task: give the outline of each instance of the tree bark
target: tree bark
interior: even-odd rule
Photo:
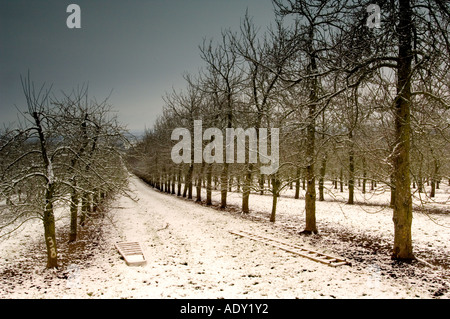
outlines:
[[[261,174],[259,179],[260,195],[263,195],[264,194],[265,178],[263,174]]]
[[[207,171],[207,176],[206,193],[206,205],[212,205],[212,164],[208,164]]]
[[[171,194],[175,195],[174,194],[176,193],[175,189],[176,179],[176,175],[174,171],[172,169],[171,177],[172,183],[171,190]]]
[[[223,168],[221,174],[221,183],[220,187],[221,193],[221,203],[220,208],[224,209],[227,205],[227,201],[228,181],[228,163],[224,163],[223,166]]]
[[[72,190],[70,208],[71,220],[70,225],[69,242],[73,242],[76,241],[77,237],[78,215],[78,205],[79,201],[77,191],[74,189]],[[73,183],[74,187],[76,186],[76,183]]]
[[[306,177],[305,211],[305,229],[301,232],[304,234],[318,233],[316,224],[315,207],[316,202],[315,179],[314,159],[315,155],[315,117],[316,107],[314,103],[311,103],[309,107],[309,121],[307,133],[308,137],[306,153],[307,158]]]
[[[197,178],[196,195],[196,201],[199,202],[201,201],[202,182],[203,176],[204,164],[205,162],[203,161],[201,165],[200,171]]]
[[[412,203],[410,185],[410,142],[411,126],[410,115],[412,60],[412,11],[410,0],[399,0],[399,22],[397,30],[399,37],[397,83],[397,97],[395,101],[395,128],[396,144],[394,156],[395,197],[393,217],[394,227],[394,241],[392,258],[400,260],[409,260],[413,259],[411,227],[412,223]]]
[[[39,113],[35,111],[32,115],[35,121],[40,144],[42,158],[47,175],[46,174],[47,182],[47,186],[45,192],[45,204],[43,217],[44,233],[47,251],[47,268],[55,268],[58,266],[57,259],[57,248],[55,228],[55,221],[53,207],[53,200],[55,188],[53,167],[47,152],[47,142],[42,127]]]
[[[274,223],[276,219],[276,214],[277,202],[279,190],[280,182],[277,176],[275,175],[272,179],[272,195],[273,199],[272,204],[272,209],[270,218],[270,222]]]
[[[89,203],[87,191],[82,194],[81,201],[81,212],[80,221],[80,225],[83,226],[85,225],[87,214],[88,216],[89,208],[88,210]]]
[[[324,201],[324,182],[326,169],[326,165],[327,159],[325,154],[322,158],[321,163],[320,171],[319,188],[319,201]]]
[[[430,198],[434,198],[435,197],[436,183],[434,178],[432,178],[431,182],[430,197]]]
[[[44,213],[43,218],[45,239],[47,251],[47,268],[54,268],[58,267],[57,256],[57,248],[55,226],[55,219],[53,209],[53,204],[54,184],[50,183],[49,184],[46,191],[46,204]]]
[[[315,171],[315,156],[316,122],[316,115],[318,98],[319,84],[317,76],[312,76],[309,83],[310,87],[309,103],[308,108],[307,140],[306,147],[306,159],[307,163],[306,172],[306,179],[305,210],[305,229],[301,232],[304,234],[318,233],[316,222],[316,208]],[[310,25],[307,49],[310,56],[309,69],[310,74],[317,74],[318,69],[315,52],[313,45],[314,37],[314,27]]]
[[[244,182],[242,196],[243,196],[242,205],[242,212],[245,213],[249,213],[249,201],[250,191],[253,175],[252,177],[253,164],[249,163],[247,167],[247,169],[246,173],[244,177]]]
[[[431,182],[430,198],[434,198],[435,197],[436,189],[438,189],[438,175],[439,167],[438,163],[436,159],[434,159],[434,171],[432,175]]]
[[[299,198],[300,186],[300,167],[297,167],[296,175],[295,186],[295,194],[294,198],[297,199]]]
[[[188,199],[192,199],[192,178],[193,168],[193,164],[191,163],[186,174],[185,183],[183,194],[183,198],[187,196]]]
[[[365,194],[366,192],[367,173],[366,168],[366,161],[364,156],[363,158],[363,178],[362,189],[362,193]]]
[[[178,182],[177,189],[177,196],[181,196],[182,179],[181,168],[181,166],[178,170],[177,179],[177,184]]]
[[[354,204],[354,152],[353,137],[353,133],[351,130],[349,133],[349,170],[348,189],[349,193],[348,204]]]

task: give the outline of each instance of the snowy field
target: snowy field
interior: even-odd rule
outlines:
[[[393,236],[392,210],[384,205],[390,201],[388,192],[380,190],[369,197],[357,192],[355,200],[369,205],[345,205],[346,195],[330,186],[324,202],[316,202],[319,234],[305,237],[297,234],[304,228],[304,200],[293,198],[293,190],[287,189],[278,200],[277,221],[273,224],[268,221],[272,202],[271,196],[251,194],[250,199],[251,214],[242,215],[239,210],[242,198],[239,192],[229,192],[230,207],[226,210],[217,210],[220,194],[214,191],[212,208],[192,201],[156,191],[135,177],[130,177],[130,187],[133,198],[121,197],[114,201],[106,218],[96,219],[81,232],[80,240],[75,244],[67,244],[68,213],[61,209],[58,214],[60,269],[46,271],[42,227],[40,220],[31,221],[11,236],[0,240],[0,298],[421,298],[450,298],[450,263],[449,259],[450,219],[448,202],[450,194],[450,188],[442,183],[435,198],[420,205],[417,199],[412,228],[413,232],[414,253],[423,261],[410,264],[398,264],[390,259]],[[260,234],[346,258],[352,265],[334,268],[246,238],[240,238],[228,232],[240,230]],[[114,247],[114,243],[121,240],[138,241],[142,244],[148,262],[146,266],[134,267],[127,266]]]

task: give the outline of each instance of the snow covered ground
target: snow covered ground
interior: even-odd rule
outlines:
[[[450,188],[442,186],[433,202],[425,207],[433,205],[448,213],[415,213],[413,223],[414,254],[436,267],[420,262],[405,265],[393,262],[389,256],[393,238],[392,209],[374,203],[383,204],[389,198],[385,191],[370,198],[371,205],[345,205],[345,195],[331,189],[335,194],[327,194],[325,202],[317,202],[317,219],[319,234],[305,237],[297,234],[304,227],[304,200],[292,198],[293,190],[286,190],[278,200],[277,221],[273,224],[268,221],[272,198],[267,195],[250,195],[251,214],[243,215],[239,212],[242,198],[240,193],[229,193],[230,208],[222,211],[216,208],[220,195],[217,191],[212,195],[216,204],[211,207],[157,191],[132,176],[129,183],[134,198],[120,197],[114,202],[106,218],[96,221],[82,231],[80,240],[75,244],[66,244],[67,213],[61,212],[58,220],[61,266],[58,270],[46,270],[41,224],[39,220],[30,222],[12,237],[0,240],[0,298],[446,298],[450,298],[450,263],[449,259],[450,219],[448,203]],[[333,268],[255,241],[233,235],[228,232],[240,230],[260,234],[347,258],[353,265]],[[114,243],[121,240],[138,241],[142,244],[148,262],[146,266],[132,267],[127,266],[114,247]],[[362,200],[362,194],[357,193],[357,201]]]

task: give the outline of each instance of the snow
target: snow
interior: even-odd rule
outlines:
[[[419,211],[414,214],[413,227],[414,253],[434,267],[421,262],[404,265],[393,262],[389,256],[393,238],[392,209],[373,204],[387,203],[389,197],[387,192],[380,192],[370,198],[371,205],[345,205],[345,195],[330,187],[324,202],[317,202],[317,220],[319,235],[305,236],[297,235],[304,225],[304,200],[293,198],[293,190],[286,189],[278,200],[276,223],[267,221],[271,210],[272,196],[251,194],[250,199],[251,214],[240,214],[241,193],[231,191],[228,198],[229,210],[217,210],[220,194],[216,190],[213,194],[214,206],[210,207],[155,190],[135,177],[129,177],[133,198],[123,196],[115,200],[100,230],[98,221],[91,234],[83,237],[78,244],[84,248],[77,252],[82,256],[70,259],[65,252],[75,248],[62,240],[58,242],[61,256],[66,260],[58,270],[45,270],[45,252],[42,245],[42,224],[40,220],[31,221],[18,232],[0,242],[0,298],[290,298],[450,298],[449,260],[450,217],[446,201],[450,193],[450,187],[442,185],[435,200],[427,202],[424,206],[445,209],[447,213],[426,214]],[[318,251],[344,257],[351,262],[351,266],[330,267],[262,243],[234,235],[229,232],[240,230],[275,238]],[[147,262],[146,266],[128,267],[113,244],[121,241],[137,241],[142,245]],[[61,230],[68,226],[68,220],[62,212],[56,227]],[[356,201],[362,201],[363,194],[357,193]]]

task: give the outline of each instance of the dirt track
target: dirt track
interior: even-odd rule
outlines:
[[[148,265],[141,269],[127,268],[123,266],[123,262],[115,262],[115,267],[123,268],[127,274],[135,276],[136,280],[125,279],[130,289],[121,293],[135,297],[206,298],[369,298],[377,297],[390,298],[425,296],[423,291],[417,291],[411,286],[405,288],[404,283],[382,278],[375,267],[362,268],[345,266],[333,268],[248,239],[236,237],[227,231],[232,230],[244,230],[290,241],[302,245],[308,245],[299,237],[294,239],[287,233],[275,228],[270,225],[243,219],[226,212],[213,209],[155,191],[141,181],[134,179],[132,183],[138,202],[124,198],[119,202],[123,208],[117,210],[116,218],[117,236],[123,240],[139,240],[145,247]]]

